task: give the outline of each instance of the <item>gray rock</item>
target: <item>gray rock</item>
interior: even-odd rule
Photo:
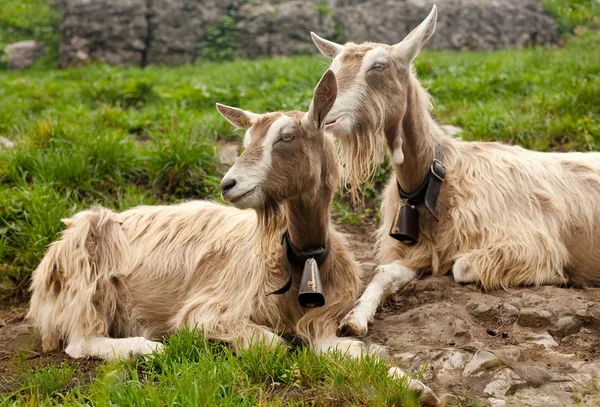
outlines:
[[[438,370],[438,374],[446,374],[453,370],[458,369],[464,369],[467,359],[467,354],[459,350],[451,350],[446,353],[441,359],[441,363],[436,363]]]
[[[452,137],[463,132],[464,131],[460,128],[456,126],[450,125],[440,125],[441,130],[448,136]]]
[[[469,376],[481,370],[486,369],[497,366],[501,363],[496,356],[492,353],[488,351],[484,350],[478,350],[469,362],[465,367],[463,372],[463,376]]]
[[[331,0],[327,3],[317,0],[290,0],[270,1],[254,0],[242,5],[236,0],[52,0],[62,9],[60,59],[61,66],[73,65],[90,59],[122,65],[166,64],[175,65],[195,62],[202,55],[208,30],[219,22],[230,12],[237,11],[237,21],[239,56],[252,58],[276,55],[287,55],[318,52],[310,39],[309,31],[314,31],[324,37],[340,41],[341,37],[356,42],[368,40],[389,43],[397,43],[428,14],[436,0]],[[429,46],[441,49],[475,49],[486,50],[555,42],[555,21],[545,13],[539,0],[447,0],[439,5],[438,32],[430,39]]]
[[[0,149],[8,149],[13,148],[15,147],[15,143],[11,140],[5,137],[1,136],[0,137]]]
[[[232,0],[212,0],[208,1],[188,0],[146,0],[149,8],[148,18],[149,34],[147,42],[146,59],[145,63],[167,65],[178,65],[195,62],[202,54],[202,46],[208,29],[219,22],[236,3]]]
[[[493,396],[499,398],[503,398],[506,393],[511,387],[515,380],[511,376],[512,371],[508,368],[504,368],[494,376],[492,380],[486,385],[483,391],[488,395]]]
[[[546,331],[539,331],[523,330],[515,333],[520,342],[528,342],[534,344],[541,345],[545,347],[554,347],[559,345],[550,334]]]
[[[234,164],[237,160],[239,155],[240,143],[228,142],[220,141],[216,144],[216,148],[220,164],[230,166]]]
[[[255,0],[240,7],[239,15],[242,17],[238,24],[240,44],[240,55],[244,57],[253,58],[264,56],[301,54],[316,53],[316,48],[312,43],[309,35],[310,31],[315,31],[327,37],[333,36],[334,26],[331,11],[327,12],[328,6],[320,5],[320,1],[311,0],[307,1],[301,0],[284,1],[279,4],[273,4],[257,0]]]
[[[566,315],[557,319],[549,330],[552,334],[561,338],[567,336],[576,332],[582,327],[583,323],[581,319],[576,317],[572,315]]]
[[[24,69],[32,65],[39,60],[45,51],[45,45],[41,42],[30,40],[16,42],[6,46],[4,50],[8,60],[8,64],[9,68],[17,70]]]
[[[148,26],[146,16],[148,11],[145,0],[68,0],[64,2],[60,28],[61,34],[61,41],[59,51],[59,62],[62,67],[76,65],[90,60],[99,61],[120,65],[140,66],[143,60],[148,32]]]
[[[395,1],[375,0],[362,2],[339,8],[334,12],[344,29],[345,38],[354,42],[373,41],[394,44],[401,40],[427,16],[434,4],[438,4],[438,21],[435,35],[431,37],[428,46],[435,49],[482,50],[492,50],[507,47],[520,47],[528,45],[551,43],[557,40],[554,20],[544,12],[543,5],[537,0],[446,0],[442,2],[434,0],[399,0]]]

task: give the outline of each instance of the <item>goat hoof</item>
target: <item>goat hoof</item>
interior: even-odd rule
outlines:
[[[452,267],[452,272],[455,282],[462,284],[468,284],[475,283],[479,280],[478,276],[477,269],[465,259],[461,258],[456,261]]]
[[[144,356],[145,359],[151,359],[154,357],[154,353],[162,353],[164,349],[164,345],[162,343],[149,340],[141,340],[136,351],[132,352],[133,359],[137,356]]]
[[[341,322],[337,330],[338,336],[350,336],[363,337],[367,335],[368,331],[368,321],[360,321],[360,319],[356,317],[355,313],[352,310]]]

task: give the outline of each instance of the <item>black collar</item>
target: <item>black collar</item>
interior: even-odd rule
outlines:
[[[440,139],[435,148],[435,155],[430,167],[430,169],[421,185],[413,193],[406,193],[400,186],[397,181],[398,192],[401,199],[413,206],[424,204],[437,221],[436,206],[442,183],[445,179],[446,173],[443,163],[443,141]]]
[[[315,260],[320,267],[329,255],[330,243],[329,238],[326,245],[320,247],[307,249],[303,251],[296,247],[292,242],[288,230],[282,235],[282,244],[284,247],[284,267],[289,275],[287,283],[281,288],[266,295],[276,294],[277,295],[287,293],[292,286],[293,268],[300,269],[304,268],[306,261],[311,258]]]

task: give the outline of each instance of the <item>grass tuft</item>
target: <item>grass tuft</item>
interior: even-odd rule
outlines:
[[[407,390],[405,381],[387,377],[387,363],[374,357],[367,357],[360,361],[345,357],[338,351],[319,356],[302,347],[272,346],[266,347],[261,344],[234,355],[228,347],[208,340],[196,331],[183,330],[166,338],[164,352],[139,361],[107,363],[101,366],[94,381],[88,385],[82,385],[77,368],[68,366],[39,368],[25,377],[20,389],[7,397],[4,402],[15,405],[60,403],[64,405],[78,405],[85,403],[95,405],[133,405],[140,406],[195,405],[205,406],[224,405],[248,406],[265,405],[281,406],[287,405],[354,406],[374,405],[389,406],[417,406],[414,394]]]

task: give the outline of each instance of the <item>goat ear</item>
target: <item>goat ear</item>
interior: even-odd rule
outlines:
[[[339,52],[342,50],[343,46],[334,42],[322,38],[313,32],[311,30],[311,37],[314,43],[323,55],[327,57],[332,58]]]
[[[410,63],[419,53],[422,48],[435,31],[437,19],[437,7],[434,5],[428,17],[417,27],[408,34],[403,41],[393,46],[393,53],[405,63]]]
[[[238,128],[247,129],[251,127],[257,116],[256,114],[237,108],[224,105],[216,103],[216,107],[220,114],[232,124]]]
[[[337,83],[335,75],[332,70],[327,70],[314,90],[313,99],[308,114],[309,119],[315,124],[318,129],[322,129],[324,127],[325,119],[327,115],[333,106],[337,97]]]

